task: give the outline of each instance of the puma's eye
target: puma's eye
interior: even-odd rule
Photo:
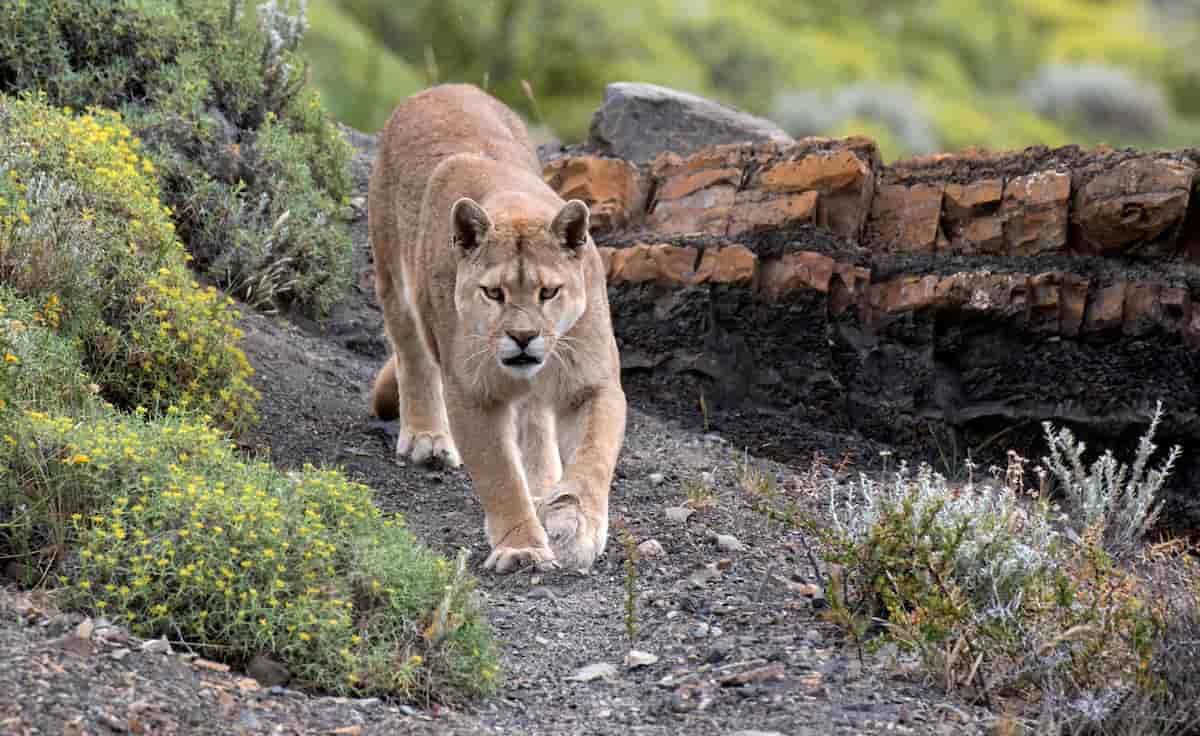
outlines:
[[[504,300],[504,294],[502,288],[486,287],[481,287],[485,295],[491,300],[502,303]]]
[[[540,291],[540,297],[542,301],[547,301],[554,298],[559,293],[560,287],[553,287],[551,288],[542,288]]]

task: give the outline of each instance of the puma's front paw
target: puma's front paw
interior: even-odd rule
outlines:
[[[570,486],[562,485],[538,504],[538,517],[544,527],[557,562],[565,569],[586,573],[605,549],[607,533],[607,518],[589,514],[585,508],[580,494]]]
[[[511,547],[507,545],[501,545],[493,550],[484,563],[484,569],[502,574],[510,572],[514,572],[533,567],[542,572],[557,567],[553,553],[549,547]]]
[[[494,544],[494,548],[484,563],[484,569],[501,573],[513,572],[532,567],[542,571],[553,569],[557,567],[553,552],[546,542],[546,535],[535,518],[525,524],[519,525],[505,534]],[[490,535],[491,525],[490,520],[485,520],[485,529]]]
[[[407,459],[418,465],[427,464],[440,464],[444,467],[455,468],[461,466],[462,462],[453,440],[448,434],[436,432],[413,432],[406,428],[402,428],[397,439],[396,450],[397,459]]]

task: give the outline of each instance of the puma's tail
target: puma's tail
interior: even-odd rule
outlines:
[[[392,355],[376,375],[371,397],[374,415],[383,420],[392,420],[397,418],[399,413],[399,398],[396,371],[396,356]]]

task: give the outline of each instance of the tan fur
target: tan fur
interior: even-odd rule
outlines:
[[[396,453],[417,462],[465,463],[485,511],[485,533],[492,549],[484,567],[504,572],[528,565],[589,568],[606,546],[609,486],[624,436],[626,411],[601,259],[587,231],[589,213],[582,201],[565,202],[542,181],[539,163],[521,120],[501,103],[472,85],[443,85],[417,93],[399,106],[384,129],[369,191],[369,224],[380,302],[393,355],[376,380],[372,400],[379,417],[398,415],[402,425]]]

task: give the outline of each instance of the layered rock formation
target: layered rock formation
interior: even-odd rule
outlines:
[[[1086,436],[1131,449],[1159,398],[1168,410],[1159,445],[1181,441],[1190,452],[1175,485],[1184,490],[1200,478],[1200,216],[1200,152],[1030,148],[1021,152],[944,154],[884,166],[871,140],[850,138],[715,145],[684,156],[668,151],[643,164],[583,150],[546,161],[545,178],[565,196],[582,198],[594,207],[628,385],[685,421],[713,423],[753,450],[793,458],[817,443],[813,434],[830,431],[870,438],[943,457],[995,459],[1010,447],[1037,458],[1042,451],[1040,420],[1069,423]],[[1184,494],[1179,509],[1200,516],[1198,494]]]

